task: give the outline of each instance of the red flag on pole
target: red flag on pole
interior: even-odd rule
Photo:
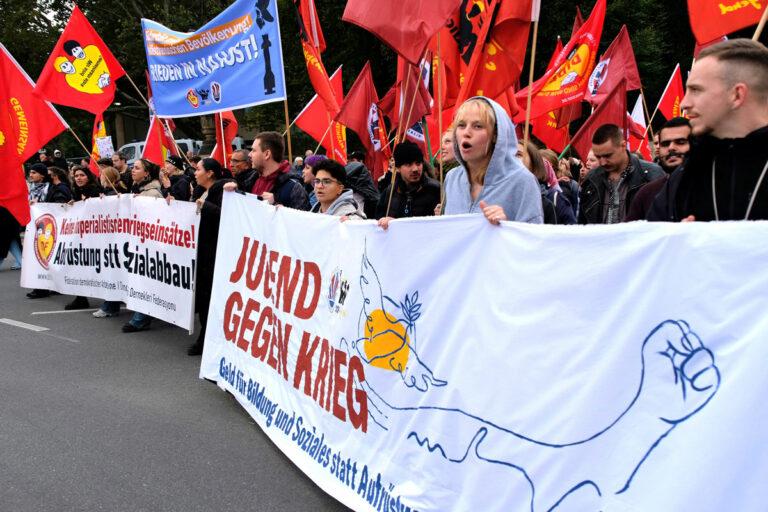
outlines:
[[[334,115],[338,113],[339,105],[320,55],[325,48],[325,43],[314,6],[314,2],[310,7],[309,0],[293,0],[297,11],[300,39],[310,81],[316,93],[325,104],[327,111]]]
[[[568,125],[562,127],[558,127],[557,117],[553,111],[547,114],[531,121],[533,135],[543,142],[547,147],[559,153],[563,151],[568,144],[570,139]]]
[[[418,67],[411,64],[398,56],[397,81],[379,102],[379,106],[383,113],[389,118],[392,130],[399,127],[402,121],[412,125],[431,111],[432,99],[428,91],[429,73],[429,59],[424,59]]]
[[[4,115],[0,116],[0,161],[4,162],[0,170],[0,205],[4,207],[24,226],[30,219],[28,192],[22,165],[50,140],[69,127],[51,104],[39,98],[33,91],[34,83],[2,44],[0,44],[0,101]]]
[[[95,114],[100,114],[113,102],[115,91],[115,81],[126,74],[124,70],[77,6],[75,6],[68,22],[43,69],[35,88],[36,93],[55,103],[89,111]]]
[[[683,84],[682,77],[679,64],[677,64],[663,93],[658,106],[658,111],[668,120],[673,118],[682,116],[682,112],[680,108],[680,104],[685,94],[685,90]]]
[[[326,150],[326,154],[343,164],[347,163],[346,136],[346,128],[341,124],[331,120],[333,115],[327,111],[319,96],[315,95],[295,119],[295,125],[313,138]],[[342,76],[342,67],[340,66],[330,78],[331,85],[338,100],[343,101]],[[332,129],[328,130],[329,121]]]
[[[97,143],[97,139],[106,137],[107,136],[103,118],[103,114],[98,114],[95,118],[92,133],[92,150],[90,155],[89,166],[90,170],[98,177],[100,173],[100,169],[97,163],[101,156],[101,154]]]
[[[581,101],[591,73],[594,66],[606,11],[606,0],[598,0],[589,18],[563,49],[556,60],[555,66],[548,69],[542,77],[530,86],[532,90],[532,100],[530,117],[533,119],[572,103]],[[525,104],[527,100],[528,87],[515,94],[519,103]]]
[[[216,144],[210,156],[220,162],[223,167],[228,167],[230,158],[233,151],[232,146],[232,141],[237,135],[239,124],[232,111],[226,111],[215,114]]]
[[[696,43],[694,49],[694,59],[697,59],[700,52],[705,48],[712,45],[728,40],[727,36],[723,36],[711,41],[703,43]]]
[[[572,29],[571,38],[573,38],[579,30],[585,23],[581,12],[579,7],[577,5],[576,9],[576,13]]]
[[[326,44],[317,13],[314,0],[293,0],[296,6],[299,14],[299,18],[302,29],[306,34],[308,40],[311,45],[319,50],[319,54],[325,52],[326,48]]]
[[[530,26],[531,22],[538,19],[540,0],[519,0],[514,2],[494,0],[489,4],[486,25],[468,67],[457,103],[460,103],[467,98],[478,95],[495,98],[507,89],[515,85],[520,75],[525,57]]]
[[[413,64],[418,64],[430,40],[444,25],[459,6],[459,0],[437,0],[421,1],[377,0],[374,8],[370,0],[348,0],[342,19],[359,26],[372,33]]]
[[[585,100],[597,106],[617,84],[620,80],[625,79],[627,91],[641,89],[641,83],[634,53],[626,26],[624,24],[618,34],[601,58],[590,76],[587,90],[585,94]]]
[[[626,134],[627,119],[626,100],[626,84],[625,80],[621,80],[618,85],[614,88],[586,121],[579,130],[572,138],[571,145],[577,152],[582,159],[586,158],[592,146],[592,137],[595,131],[601,126],[605,124],[615,124],[622,128],[623,133]]]
[[[178,154],[173,143],[162,122],[158,116],[152,116],[151,122],[142,156],[142,158],[146,159],[161,166],[162,167],[168,156]]]
[[[347,94],[337,115],[334,120],[343,124],[357,134],[367,151],[366,164],[371,171],[374,181],[386,171],[390,154],[386,133],[378,107],[378,96],[374,86],[369,62],[367,62]]]
[[[750,1],[728,2],[721,0],[688,0],[688,5],[690,24],[697,42],[701,44],[709,42],[731,33],[753,25],[758,24],[763,12],[766,8],[766,2]]]

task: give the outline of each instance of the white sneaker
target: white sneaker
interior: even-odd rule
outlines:
[[[98,309],[93,314],[94,317],[98,318],[102,318],[116,316],[112,313],[111,313]]]

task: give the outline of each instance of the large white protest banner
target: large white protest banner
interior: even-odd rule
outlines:
[[[768,496],[763,480],[768,471],[768,406],[761,393],[768,388],[767,296],[768,223],[648,224],[578,227],[511,224],[495,227],[478,216],[396,221],[385,232],[370,222],[339,222],[339,218],[268,207],[252,196],[225,194],[209,322],[200,375],[233,394],[277,446],[323,489],[355,510],[599,511],[763,510]]]
[[[191,330],[193,326],[195,269],[200,218],[193,203],[173,202],[169,205],[164,200],[124,194],[120,196],[96,198],[77,202],[72,205],[37,203],[31,206],[31,221],[25,231],[24,248],[32,248],[23,252],[22,287],[53,290],[63,293],[125,302],[127,307]]]

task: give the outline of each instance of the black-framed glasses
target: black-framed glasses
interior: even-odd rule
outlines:
[[[317,179],[317,178],[312,180],[312,182],[314,186],[318,186],[322,185],[323,187],[328,186],[334,183],[339,183],[337,180],[329,178]]]

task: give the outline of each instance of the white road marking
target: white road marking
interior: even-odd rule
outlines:
[[[80,343],[80,341],[75,339],[70,338],[49,333],[45,332],[41,332],[40,334],[46,336],[61,340],[67,341],[73,343]]]
[[[41,332],[50,330],[48,328],[34,325],[14,320],[5,318],[0,318],[0,323],[2,323],[13,326],[22,328],[36,332]]]
[[[64,310],[44,311],[32,312],[31,315],[35,315],[58,314],[78,313],[83,312],[95,312],[98,308],[90,309],[68,310]]]

